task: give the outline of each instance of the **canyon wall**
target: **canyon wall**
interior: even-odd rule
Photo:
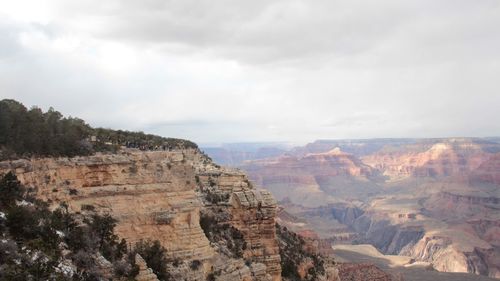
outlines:
[[[108,213],[118,220],[115,230],[118,235],[132,244],[141,239],[159,240],[166,249],[168,258],[182,260],[184,264],[175,269],[174,275],[189,280],[204,280],[210,274],[217,276],[217,280],[281,280],[281,270],[275,230],[276,203],[269,193],[253,189],[245,175],[238,171],[224,169],[214,164],[204,155],[194,149],[182,150],[141,152],[132,150],[115,154],[100,154],[86,157],[64,158],[49,158],[0,162],[0,174],[13,170],[25,186],[35,188],[38,197],[49,202],[54,207],[63,202],[68,203],[70,211],[77,212],[95,211],[101,213]],[[230,225],[240,231],[247,246],[243,258],[231,257],[225,255],[218,250],[219,246],[208,239],[200,225],[200,213],[214,204],[207,201],[204,189],[210,188],[220,193],[227,194],[227,203],[220,203],[220,211],[228,215]],[[196,260],[200,261],[202,265],[198,270],[189,269],[188,263]]]
[[[312,236],[317,235],[334,243],[370,243],[386,254],[410,255],[415,261],[430,262],[438,271],[464,272],[499,277],[500,252],[498,247],[500,214],[500,142],[493,140],[466,138],[445,139],[430,139],[318,141],[292,150],[283,156],[246,162],[242,167],[257,183],[270,190],[280,201],[284,210],[280,219],[293,230]]]
[[[374,192],[374,183],[379,177],[378,171],[362,162],[353,155],[343,152],[336,148],[323,153],[313,153],[302,156],[285,155],[280,157],[250,161],[240,167],[246,171],[253,182],[271,191],[278,200],[289,199],[294,202],[299,202],[303,205],[313,207],[324,205],[347,198],[360,198],[362,194]]]

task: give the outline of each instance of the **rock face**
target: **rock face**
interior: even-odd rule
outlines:
[[[402,279],[392,277],[372,264],[356,264],[346,263],[344,264],[339,264],[338,269],[338,275],[339,281],[345,280],[354,281],[374,280],[375,281],[398,281]]]
[[[252,166],[256,168],[262,166],[271,169],[267,176],[273,176],[277,174],[283,174],[290,175],[294,172],[304,173],[305,172],[310,175],[339,176],[346,176],[369,177],[374,176],[375,170],[371,167],[363,163],[353,155],[343,152],[338,148],[336,148],[324,153],[320,153],[308,154],[302,157],[290,156],[283,156],[276,158],[271,158],[260,160],[256,160],[249,163],[254,164],[247,167],[245,170],[251,170]],[[262,178],[257,181],[265,184],[269,180],[262,176]],[[279,169],[279,171],[271,170],[273,169]],[[257,175],[261,176],[262,172]]]
[[[19,179],[24,185],[38,188],[37,193],[39,197],[55,204],[65,201],[74,213],[90,207],[110,214],[119,221],[116,230],[117,234],[133,244],[139,240],[149,238],[159,240],[172,258],[191,259],[206,259],[214,254],[199,224],[200,202],[195,191],[195,174],[192,164],[197,156],[194,151],[158,152],[104,155],[66,159],[54,159],[20,160],[8,163],[15,171]]]
[[[256,263],[265,265],[267,278],[263,279],[280,280],[281,272],[279,251],[276,239],[275,227],[276,209],[277,204],[272,195],[267,191],[253,189],[249,181],[243,173],[236,171],[232,171],[216,169],[209,169],[202,167],[198,172],[197,179],[204,194],[215,194],[216,198],[229,198],[224,202],[210,202],[209,197],[204,198],[206,208],[226,217],[223,223],[227,223],[239,230],[243,236],[246,243],[246,249],[244,249],[242,254],[243,258],[251,260]],[[253,269],[259,269],[258,265]]]
[[[274,226],[276,214],[276,203],[271,194],[267,191],[246,190],[246,191],[235,192],[232,207],[233,225],[242,232],[250,248],[243,255],[267,266],[267,272],[276,277],[280,275],[281,269],[279,265],[280,259],[278,247],[276,241]]]
[[[98,212],[108,213],[118,220],[115,230],[118,235],[131,243],[144,239],[158,240],[167,250],[168,258],[181,260],[187,262],[197,260],[202,262],[200,269],[194,272],[187,266],[180,266],[176,274],[187,280],[202,280],[216,269],[222,269],[217,272],[217,280],[281,280],[280,260],[274,227],[276,211],[276,203],[270,193],[253,189],[245,175],[238,171],[227,170],[217,166],[196,149],[183,150],[145,152],[131,151],[114,154],[83,157],[53,159],[53,158],[0,162],[0,174],[12,170],[26,187],[36,187],[37,196],[50,202],[55,206],[62,202],[67,202],[71,211],[78,212],[94,209]],[[210,243],[200,225],[200,212],[209,207],[211,203],[206,201],[203,188],[208,186],[219,193],[228,195],[228,202],[221,207],[231,218],[230,223],[241,232],[248,247],[243,256],[252,263],[246,265],[243,259],[230,259],[217,251],[218,246]],[[154,278],[147,274],[141,274],[146,278]]]
[[[241,167],[249,174],[249,176],[257,185],[262,186],[273,192],[278,200],[288,198],[295,202],[299,201],[306,206],[315,206],[337,201],[340,196],[359,193],[362,190],[369,190],[373,185],[369,179],[375,179],[378,175],[377,171],[371,167],[363,163],[357,158],[351,154],[345,153],[336,148],[324,153],[320,153],[308,154],[304,156],[294,156],[288,155],[280,157],[251,161]],[[352,190],[347,190],[342,187],[350,186]],[[355,190],[351,187],[356,186]]]
[[[395,151],[386,151],[382,150],[371,155],[366,156],[362,158],[365,163],[382,171],[386,175],[392,178],[401,178],[410,176],[421,177],[443,177],[450,176],[459,177],[465,174],[469,173],[478,168],[481,163],[488,158],[488,154],[483,151],[480,145],[475,143],[464,140],[448,140],[450,141],[440,142],[430,145],[431,144],[414,145],[410,148],[404,147]]]
[[[150,268],[148,268],[146,263],[142,257],[138,254],[136,254],[135,261],[137,265],[139,268],[139,272],[137,276],[135,278],[136,281],[159,281],[157,277]]]
[[[477,168],[472,175],[472,180],[500,185],[500,152],[490,156],[489,159],[480,164]]]

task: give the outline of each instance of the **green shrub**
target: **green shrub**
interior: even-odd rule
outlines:
[[[150,267],[160,280],[164,281],[173,280],[171,276],[167,270],[166,266],[168,262],[166,256],[166,251],[164,247],[162,247],[159,241],[141,240],[136,244],[134,249],[132,253],[135,257],[136,252],[145,260],[148,267]]]
[[[200,268],[201,264],[202,263],[198,260],[193,260],[192,262],[191,260],[190,267],[191,269],[196,271],[197,270]]]
[[[70,259],[77,268],[76,274],[72,280],[82,281],[87,280],[104,280],[97,269],[95,258],[99,253],[118,266],[126,262],[125,268],[133,268],[132,264],[123,258],[127,251],[127,245],[125,240],[119,241],[114,233],[115,220],[108,215],[102,216],[94,214],[90,217],[83,217],[83,223],[77,223],[77,215],[70,213],[67,204],[63,203],[51,212],[47,203],[39,200],[34,200],[13,174],[7,174],[0,181],[0,196],[1,200],[0,211],[5,214],[5,218],[0,219],[0,237],[4,240],[0,244],[0,280],[69,280],[55,270],[62,256],[62,249],[66,250],[65,257]],[[16,205],[15,201],[24,203]]]

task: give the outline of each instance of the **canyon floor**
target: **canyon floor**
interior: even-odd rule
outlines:
[[[431,280],[436,281],[466,281],[475,280],[480,281],[497,280],[497,279],[481,276],[471,276],[471,274],[463,273],[456,273],[438,272],[429,267],[429,264],[425,263],[417,263],[409,264],[411,258],[402,256],[392,255],[384,255],[371,245],[365,245],[334,245],[333,247],[335,259],[339,262],[372,263],[389,273],[394,274],[401,273],[406,281],[427,281]]]

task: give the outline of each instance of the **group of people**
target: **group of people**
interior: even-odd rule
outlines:
[[[173,149],[174,148],[170,145],[162,144],[164,145],[153,145],[141,143],[133,142],[126,141],[124,145],[128,148],[134,148],[139,149],[143,151],[149,150],[153,150],[157,151],[161,150],[165,151],[169,151]]]

